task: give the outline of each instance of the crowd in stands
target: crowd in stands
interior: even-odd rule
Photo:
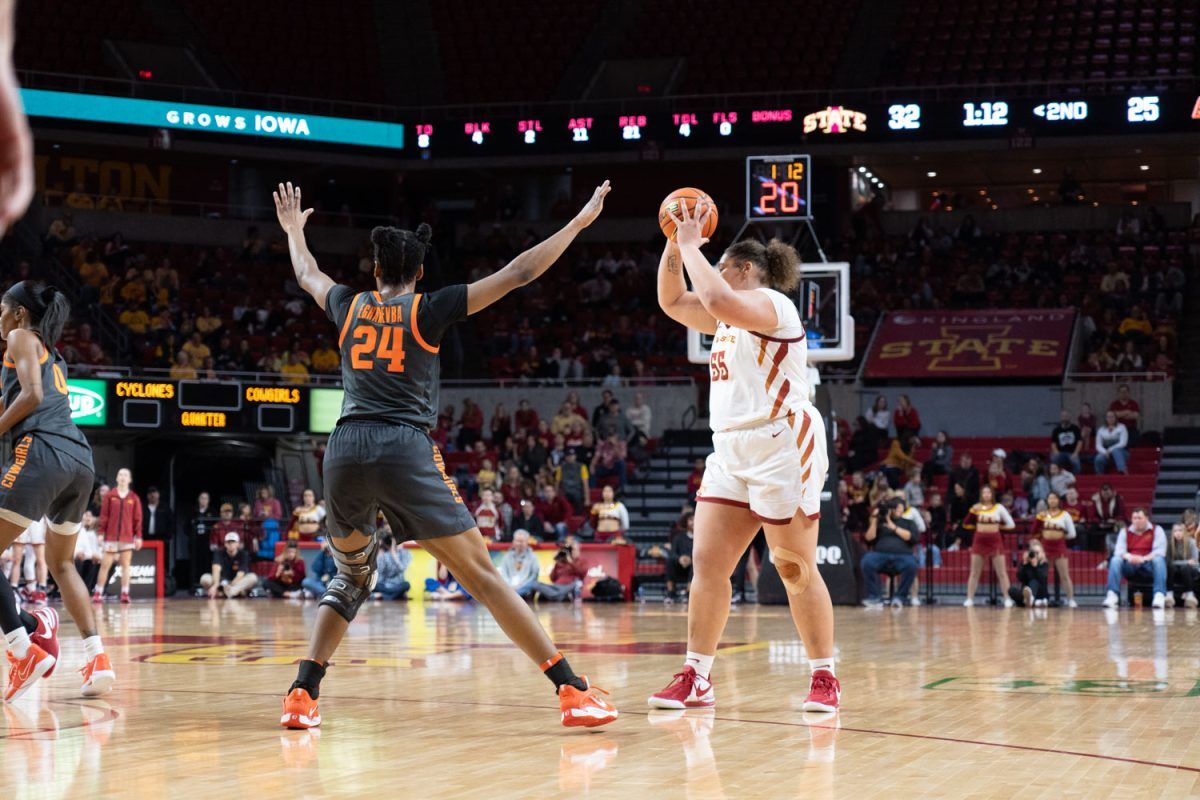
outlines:
[[[1075,604],[1066,551],[1091,549],[1103,557],[1097,567],[1114,571],[1109,583],[1133,576],[1162,586],[1148,559],[1125,566],[1129,537],[1152,529],[1146,508],[1128,502],[1113,485],[1130,472],[1131,448],[1143,437],[1140,406],[1123,384],[1100,420],[1086,402],[1077,415],[1065,409],[1047,440],[1035,446],[1020,438],[1021,451],[994,448],[985,463],[977,465],[971,451],[956,454],[954,440],[943,430],[923,445],[920,413],[903,394],[892,411],[885,396],[879,395],[869,413],[856,419],[853,431],[843,419],[836,420],[836,451],[843,476],[838,489],[843,525],[866,554],[861,561],[869,606],[881,603],[879,575],[893,573],[900,581],[892,603],[917,599],[914,581],[927,556],[938,569],[944,553],[961,550],[971,552],[967,605],[971,603],[982,570],[991,561],[1006,604],[1044,605],[1049,569],[1056,569],[1070,606]],[[1013,545],[1001,534],[1016,530],[1038,545],[1020,554],[1020,585],[1009,587],[1008,568]],[[1180,563],[1174,573],[1176,594],[1188,606],[1196,604],[1195,564]],[[1196,541],[1195,517],[1181,519],[1188,539]],[[1078,485],[1085,474],[1094,491],[1081,493]],[[1156,606],[1174,601],[1157,588]]]
[[[524,595],[550,599],[580,598],[586,561],[577,547],[580,541],[623,544],[630,525],[629,512],[619,497],[627,479],[649,454],[652,411],[637,393],[627,413],[613,392],[606,390],[595,410],[582,406],[578,392],[568,392],[558,414],[546,421],[523,399],[511,415],[501,404],[487,420],[470,398],[459,413],[449,406],[441,414],[435,438],[444,450],[447,467],[486,539],[491,542],[556,543],[562,548],[551,583],[562,577],[569,587],[521,586]],[[191,547],[176,558],[190,561],[190,574],[176,573],[180,586],[211,597],[261,595],[315,598],[335,571],[324,540],[326,508],[312,489],[304,489],[293,508],[285,508],[272,484],[263,484],[251,497],[214,504],[208,491],[200,493],[191,512],[180,519]],[[128,601],[129,560],[145,539],[173,542],[177,516],[162,503],[157,487],[149,487],[144,500],[132,488],[130,471],[122,469],[114,486],[99,484],[79,542],[79,568],[101,603],[111,562],[123,558],[121,600]],[[385,518],[378,520],[384,543],[377,600],[405,597],[410,587],[403,576],[412,556],[397,543]],[[296,546],[309,541],[322,542],[323,553],[308,571]],[[466,597],[450,575],[427,590],[431,595]],[[44,568],[32,580],[28,594],[47,591]],[[20,566],[6,568],[17,583]],[[599,596],[595,585],[588,583],[592,596]]]
[[[883,237],[858,215],[852,233],[836,244],[835,257],[852,263],[852,312],[860,329],[860,354],[883,310],[954,308],[1077,308],[1086,352],[1077,369],[1083,373],[1121,373],[1170,379],[1174,374],[1189,262],[1186,233],[1167,230],[1160,214],[1151,207],[1139,216],[1127,211],[1116,230],[1063,233],[986,233],[970,215],[951,230],[937,224],[937,217],[923,218],[906,237]],[[118,232],[106,240],[75,236],[68,213],[53,221],[45,241],[79,285],[79,306],[109,315],[124,333],[125,353],[106,352],[84,314],[64,335],[63,354],[76,363],[121,363],[165,369],[180,379],[225,370],[279,373],[295,383],[338,372],[341,359],[324,316],[292,281],[283,240],[250,227],[240,250],[126,243]],[[697,367],[688,363],[683,329],[657,311],[654,286],[660,251],[650,242],[637,245],[576,245],[566,253],[562,265],[476,317],[466,334],[475,336],[482,363],[470,365],[493,377],[540,385],[589,378],[613,387],[632,386],[659,377],[695,374]],[[480,280],[537,240],[535,234],[497,226],[488,231],[467,230],[453,256],[467,281]],[[353,259],[322,261],[335,278],[367,286],[373,263],[365,252],[354,265]]]
[[[284,380],[305,383],[311,374],[336,376],[340,369],[340,356],[323,313],[295,284],[280,237],[268,240],[254,227],[249,228],[240,249],[126,243],[119,232],[104,240],[76,235],[68,213],[53,222],[46,237],[46,249],[60,262],[70,284],[77,283],[77,311],[59,346],[69,362],[89,364],[118,364],[167,370],[174,379],[209,377],[216,371],[280,373]],[[117,352],[105,351],[88,320],[95,314],[107,314],[124,332]],[[341,280],[349,275],[349,265],[332,258],[322,267]]]
[[[1161,215],[1151,207],[1139,216],[1127,211],[1114,231],[1035,233],[987,233],[970,214],[952,229],[938,224],[935,217],[921,219],[906,237],[877,236],[867,215],[855,218],[854,234],[841,242],[835,260],[847,260],[852,266],[852,311],[857,324],[868,332],[884,311],[950,308],[1078,308],[1087,350],[1083,372],[1174,375],[1179,320],[1182,313],[1189,261],[1186,232],[1167,230]]]

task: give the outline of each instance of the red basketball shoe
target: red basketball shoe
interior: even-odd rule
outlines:
[[[37,619],[38,625],[34,633],[30,634],[30,640],[44,651],[55,658],[57,663],[59,652],[59,643],[57,639],[57,633],[59,625],[59,618],[56,610],[50,607],[44,607],[36,610],[32,615]],[[43,676],[48,678],[53,674],[56,666],[56,662]]]
[[[824,712],[829,713],[837,711],[840,703],[840,681],[828,670],[820,669],[812,672],[810,687],[810,691],[803,704],[803,710],[807,712]]]
[[[664,689],[648,698],[648,703],[651,707],[666,709],[706,708],[715,706],[715,694],[712,681],[698,675],[693,667],[685,666],[682,670],[674,675],[672,680]]]

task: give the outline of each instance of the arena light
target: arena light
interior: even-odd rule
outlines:
[[[31,89],[22,89],[21,98],[29,116],[194,131],[202,133],[229,134],[300,141],[312,141],[400,149],[404,146],[404,125],[396,123],[249,109]]]
[[[927,171],[926,175],[927,175],[928,178],[936,178],[938,174],[936,171]]]
[[[1042,169],[1036,167],[1032,169],[1033,174],[1042,174]]]
[[[858,170],[859,173],[863,173],[867,172],[867,168],[864,166],[860,166],[859,165]]]
[[[1144,165],[1140,165],[1139,169],[1142,171],[1147,171],[1151,168],[1150,167],[1149,165],[1143,164]]]

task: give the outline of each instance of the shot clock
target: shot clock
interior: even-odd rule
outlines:
[[[760,220],[777,220],[786,221],[811,219],[810,157],[806,155],[789,155],[785,156],[752,156],[746,158],[746,217],[747,221]]]

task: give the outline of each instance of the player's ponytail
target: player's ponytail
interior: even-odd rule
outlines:
[[[793,247],[776,238],[765,244],[755,239],[742,240],[731,245],[726,252],[726,258],[736,262],[750,262],[762,273],[764,282],[768,287],[784,293],[791,292],[799,284],[801,269],[801,259]]]
[[[66,296],[55,287],[26,280],[17,283],[5,293],[3,300],[7,305],[24,307],[30,315],[32,329],[37,332],[47,347],[52,347],[61,336],[70,312],[70,304]]]
[[[374,257],[379,266],[381,279],[385,285],[396,286],[411,283],[416,277],[422,265],[432,238],[432,228],[426,223],[420,223],[415,232],[393,227],[376,227],[371,231],[370,239],[374,249]]]
[[[796,249],[778,239],[772,239],[765,247],[766,272],[768,277],[768,285],[772,288],[785,293],[790,293],[800,283],[801,261]]]

